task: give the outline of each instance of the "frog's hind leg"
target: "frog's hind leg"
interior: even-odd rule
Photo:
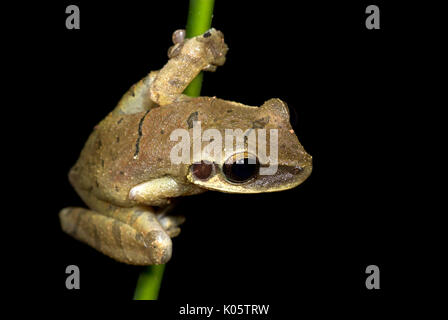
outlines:
[[[108,256],[125,263],[137,265],[149,265],[166,263],[171,257],[172,249],[172,244],[171,240],[152,212],[140,209],[122,209],[116,212],[117,216],[113,218],[93,211],[82,208],[69,207],[62,210],[59,214],[61,225],[64,232],[85,243]]]

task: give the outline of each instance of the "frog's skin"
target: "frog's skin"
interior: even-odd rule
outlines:
[[[201,193],[207,190],[242,193],[272,192],[292,188],[303,182],[311,172],[312,166],[311,157],[303,149],[289,123],[289,113],[286,104],[278,99],[270,99],[260,107],[254,107],[210,97],[189,98],[181,94],[189,83],[201,70],[213,70],[224,63],[227,49],[221,32],[211,29],[202,35],[191,39],[183,39],[183,32],[176,32],[173,36],[174,45],[169,51],[169,61],[160,71],[154,71],[129,89],[113,111],[94,128],[78,160],[69,173],[69,180],[77,192],[90,209],[68,207],[60,211],[60,221],[64,231],[118,261],[136,265],[164,264],[170,259],[172,251],[171,238],[179,234],[179,225],[185,220],[181,217],[167,216],[173,198]],[[244,183],[228,182],[221,170],[224,159],[207,159],[214,163],[214,174],[208,179],[198,179],[192,172],[191,164],[173,164],[170,160],[170,151],[178,142],[170,140],[170,134],[173,130],[181,128],[192,131],[192,120],[201,121],[202,129],[214,128],[220,131],[224,137],[224,129],[278,129],[278,172],[273,175],[259,175]]]

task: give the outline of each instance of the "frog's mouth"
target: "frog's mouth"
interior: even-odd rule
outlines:
[[[310,175],[312,171],[312,165],[300,166],[293,166],[279,165],[277,169],[276,173],[271,175],[260,175],[254,180],[252,185],[247,187],[251,187],[262,192],[269,192],[280,191],[290,189],[295,187],[299,185],[305,181]]]

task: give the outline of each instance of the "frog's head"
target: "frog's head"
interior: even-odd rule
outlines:
[[[210,151],[215,147],[221,148],[221,152],[202,152],[201,161],[197,161],[189,166],[187,178],[190,182],[204,189],[214,190],[231,193],[255,193],[279,191],[293,188],[305,181],[312,171],[312,158],[304,149],[298,140],[291,126],[289,119],[289,111],[287,105],[279,99],[270,99],[259,108],[247,106],[237,103],[216,99],[213,105],[207,108],[209,114],[202,119],[202,130],[217,129],[222,137],[221,145],[212,145],[216,142],[212,131],[209,141]],[[228,137],[229,130],[241,129],[240,136],[242,143],[238,144],[238,133],[234,133],[234,141],[233,148],[226,148],[225,142]]]

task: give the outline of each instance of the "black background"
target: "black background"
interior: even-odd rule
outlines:
[[[229,48],[226,64],[215,72],[205,74],[202,94],[258,106],[270,98],[277,97],[287,102],[291,112],[291,121],[302,144],[313,157],[313,172],[309,179],[297,188],[279,193],[256,195],[234,195],[211,192],[184,198],[177,211],[188,217],[180,236],[174,239],[173,257],[166,267],[160,298],[165,301],[204,302],[276,303],[283,306],[306,301],[342,301],[376,303],[383,299],[395,299],[405,294],[418,294],[440,271],[433,261],[432,228],[424,218],[428,213],[419,196],[426,185],[415,183],[423,174],[421,163],[429,158],[419,139],[423,119],[415,105],[423,105],[421,90],[429,61],[428,38],[410,16],[407,7],[376,1],[370,3],[337,1],[303,2],[216,1],[212,26],[222,31]],[[30,173],[15,179],[17,191],[30,179],[28,196],[19,195],[15,205],[22,209],[20,220],[26,231],[15,234],[17,249],[13,249],[13,268],[22,275],[11,277],[13,281],[23,280],[24,274],[33,274],[32,298],[58,299],[62,298],[131,299],[140,268],[118,263],[66,235],[60,229],[57,212],[67,206],[84,206],[68,182],[67,176],[93,127],[112,109],[126,90],[149,72],[163,67],[173,31],[185,27],[188,1],[138,1],[107,2],[64,2],[14,9],[20,18],[9,24],[10,30],[21,30],[21,36],[8,35],[16,46],[25,44],[26,49],[18,51],[19,58],[32,66],[19,74],[21,84],[30,85],[15,96],[16,101],[32,98],[21,118],[27,133],[16,131],[12,139],[26,146],[24,155],[14,160]],[[82,289],[69,291],[65,287],[65,267],[71,264],[80,266]],[[77,3],[81,12],[81,30],[65,29],[65,7]],[[381,11],[381,30],[367,30],[365,26],[367,4],[378,4]],[[372,263],[381,269],[381,290],[365,289],[365,268]]]

